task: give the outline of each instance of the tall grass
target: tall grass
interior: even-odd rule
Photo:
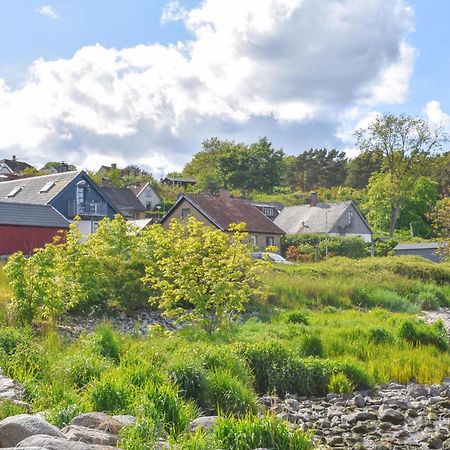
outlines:
[[[0,324],[5,323],[8,319],[8,301],[10,298],[12,293],[5,273],[3,269],[4,264],[0,261]]]

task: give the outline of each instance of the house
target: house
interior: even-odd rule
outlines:
[[[33,169],[33,166],[25,162],[19,161],[17,160],[16,155],[12,155],[12,159],[4,159],[0,160],[0,174],[5,173],[18,174],[24,170],[29,169]]]
[[[163,179],[162,178],[161,183],[174,186],[181,187],[193,186],[198,182],[194,179],[186,178],[171,177],[167,177]]]
[[[95,231],[98,222],[106,217],[113,218],[115,214],[119,213],[119,209],[107,199],[105,195],[92,179],[83,171],[70,171],[61,173],[1,182],[0,187],[0,202],[43,205],[51,205],[69,221],[73,221],[76,216],[81,219],[76,221],[83,235]]]
[[[231,224],[244,222],[249,236],[249,240],[257,247],[264,250],[268,246],[275,246],[280,248],[280,240],[285,233],[269,219],[256,207],[249,201],[244,199],[232,198],[227,191],[221,191],[218,196],[202,194],[182,194],[175,204],[161,220],[163,227],[167,228],[172,219],[182,219],[191,216],[209,225],[217,228],[225,232],[230,232],[230,228]]]
[[[130,220],[127,222],[132,225],[139,231],[141,231],[148,227],[154,223],[154,219],[152,218],[144,218],[146,219]]]
[[[308,233],[332,235],[348,237],[360,236],[366,242],[371,242],[372,232],[368,224],[361,213],[352,201],[347,201],[330,203],[326,202],[322,203],[318,202],[317,194],[312,191],[309,204],[285,207],[275,219],[274,223],[279,227],[287,234],[301,234]]]
[[[443,261],[444,257],[440,252],[446,244],[442,242],[423,242],[421,243],[400,243],[396,245],[393,249],[395,256],[412,255],[420,256],[434,262],[439,262]]]
[[[263,214],[271,220],[273,221],[279,215],[281,211],[284,207],[281,203],[275,202],[260,202],[252,201],[252,204],[258,208]]]
[[[53,206],[49,205],[30,204],[6,202],[0,201],[0,255],[4,256],[20,251],[28,255],[32,253],[35,248],[43,247],[48,243],[52,242],[55,236],[61,231],[67,231],[69,227],[69,221],[56,210]]]
[[[155,191],[149,182],[140,184],[137,185],[129,186],[129,188],[139,200],[145,208],[145,209],[150,211],[152,210],[161,203],[161,199]]]
[[[60,164],[43,168],[39,170],[39,173],[43,175],[61,173],[70,171],[69,164],[65,163],[66,162],[61,162]],[[74,167],[73,165],[72,168]]]
[[[146,209],[138,199],[131,189],[126,188],[122,188],[112,187],[103,186],[101,189],[110,202],[115,205],[124,216],[128,219],[144,219]]]

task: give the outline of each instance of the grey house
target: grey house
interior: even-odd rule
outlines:
[[[69,221],[73,221],[76,216],[82,219],[76,222],[84,235],[95,231],[98,222],[106,217],[113,218],[119,211],[116,205],[109,201],[105,195],[92,179],[83,171],[67,172],[0,182],[0,201],[5,202],[41,205],[51,205]]]
[[[310,203],[302,205],[284,207],[277,217],[274,219],[274,223],[287,234],[304,234],[309,233],[334,235],[348,237],[360,237],[366,242],[371,242],[372,236],[372,231],[362,214],[352,201],[348,201],[331,203],[325,202],[321,203],[317,201],[317,197],[315,193],[311,193]]]
[[[420,256],[424,258],[428,259],[434,262],[439,262],[443,261],[444,257],[443,255],[439,254],[440,249],[442,249],[446,245],[442,242],[425,242],[423,243],[400,243],[393,249],[395,256],[409,255],[413,255]]]

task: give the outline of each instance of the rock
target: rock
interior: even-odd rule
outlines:
[[[373,420],[377,418],[376,417],[373,413],[366,411],[360,411],[362,412],[357,412],[345,415],[344,414],[341,418],[342,420],[351,424],[361,421]]]
[[[338,435],[335,435],[329,439],[327,443],[331,446],[333,447],[340,446],[344,444],[344,440],[342,436]]]
[[[198,430],[198,429],[205,430],[209,430],[214,427],[219,417],[215,416],[203,416],[196,419],[191,422],[188,428],[190,432],[194,432]]]
[[[136,423],[136,419],[134,416],[130,415],[115,415],[111,417],[115,420],[116,420],[121,423],[124,427],[129,426],[135,425]]]
[[[95,444],[113,446],[117,444],[118,440],[118,436],[115,434],[97,429],[76,425],[71,425],[64,427],[61,431],[66,437],[66,438],[72,441],[82,442],[90,444]]]
[[[364,397],[360,394],[357,394],[353,399],[354,404],[359,408],[363,408],[364,407],[366,402],[365,401]]]
[[[116,434],[125,426],[124,423],[104,413],[100,412],[93,412],[79,415],[72,420],[69,425],[79,426],[99,430]]]
[[[428,389],[421,385],[417,384],[412,384],[407,387],[407,393],[410,397],[414,398],[423,397],[428,395]]]
[[[428,442],[428,445],[430,449],[440,449],[443,447],[443,443],[441,439],[437,436],[433,436]]]
[[[80,442],[71,441],[64,438],[46,435],[35,435],[27,438],[20,442],[16,447],[26,449],[31,447],[44,448],[48,450],[118,450],[114,447],[101,445],[93,445]]]
[[[35,415],[21,414],[22,415],[11,416],[1,421],[0,422],[0,447],[9,447],[14,446],[28,437],[34,435],[43,434],[63,438],[65,437],[58,428],[48,423],[41,418]]]
[[[379,410],[378,415],[378,419],[382,422],[388,422],[394,424],[400,424],[404,422],[405,418],[403,414],[391,408],[385,408],[381,407]]]

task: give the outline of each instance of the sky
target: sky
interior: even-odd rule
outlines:
[[[266,135],[276,148],[282,147],[288,154],[297,154],[312,147],[344,149],[350,157],[356,156],[353,134],[355,129],[367,126],[379,113],[390,112],[419,116],[450,131],[450,28],[447,23],[450,16],[450,2],[446,0],[152,0],[0,0],[0,158],[14,155],[39,167],[49,160],[65,161],[93,171],[103,164],[136,164],[151,171],[156,176],[180,169],[201,147],[203,141],[212,136],[248,143]]]

